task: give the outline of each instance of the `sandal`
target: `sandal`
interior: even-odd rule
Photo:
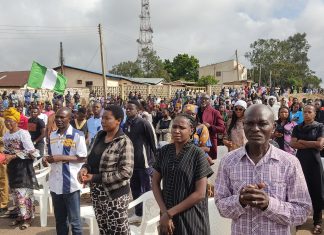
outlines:
[[[16,226],[20,224],[22,222],[19,220],[15,220],[13,221],[8,225],[11,226]]]
[[[24,221],[23,224],[21,224],[19,228],[21,229],[19,230],[25,230],[31,226],[31,221]]]
[[[322,232],[322,230],[321,225],[315,225],[313,230],[313,234],[321,234]]]

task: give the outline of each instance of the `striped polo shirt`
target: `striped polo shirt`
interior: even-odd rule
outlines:
[[[65,194],[72,193],[82,188],[82,186],[77,179],[77,175],[80,169],[81,169],[82,163],[61,162],[51,163],[51,171],[49,177],[49,186],[51,191],[57,194]],[[65,134],[61,135],[56,131],[53,131],[50,136],[50,142],[48,148],[50,155],[62,155],[83,157],[87,157],[87,151],[84,134],[74,128],[70,125],[67,130]]]

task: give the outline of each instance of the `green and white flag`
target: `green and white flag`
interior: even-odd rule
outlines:
[[[39,89],[49,89],[54,91],[60,94],[64,94],[64,90],[66,89],[67,79],[67,78],[63,76],[63,75],[56,72],[55,70],[47,68],[34,61],[30,72],[27,86],[32,88]]]

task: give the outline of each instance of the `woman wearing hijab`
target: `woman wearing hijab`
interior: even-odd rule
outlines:
[[[37,187],[37,182],[33,166],[33,159],[37,154],[28,131],[19,128],[18,124],[20,120],[20,113],[14,108],[12,107],[4,111],[5,125],[8,130],[3,138],[4,146],[4,152],[6,156],[7,168],[10,189],[12,190],[12,196],[16,206],[17,206],[18,217],[10,224],[13,226],[19,225],[20,229],[23,230],[29,228],[34,217],[34,200],[33,189]]]
[[[223,142],[225,146],[227,146],[229,151],[231,151],[241,147],[247,143],[247,140],[245,136],[244,130],[244,126],[243,122],[244,118],[244,113],[247,107],[247,106],[246,102],[242,100],[238,100],[234,105],[234,111],[233,111],[231,119],[227,122],[227,136],[225,136]]]
[[[324,178],[323,168],[320,155],[320,150],[322,150],[324,145],[324,125],[315,121],[316,110],[313,105],[306,105],[304,109],[304,122],[293,129],[292,137],[290,145],[297,150],[296,156],[299,160],[301,164],[306,181],[310,196],[312,201],[313,211],[313,226],[314,224],[313,234],[322,234],[322,213],[324,198],[323,192],[324,190],[324,185],[323,176]]]

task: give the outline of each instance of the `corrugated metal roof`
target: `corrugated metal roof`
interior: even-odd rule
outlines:
[[[125,77],[125,76],[108,73],[106,76],[107,77],[115,79],[123,79],[132,82],[143,84],[147,84],[156,85],[160,83],[165,80],[162,78],[137,78]],[[80,68],[67,65],[64,65],[64,67],[78,70],[90,73],[101,75],[102,73],[92,71],[83,69]],[[56,67],[52,69],[56,70],[60,69],[60,66]]]
[[[5,72],[0,72],[0,87],[22,87],[27,83],[29,75],[29,71],[3,71]]]
[[[131,81],[139,83],[144,83],[154,85],[156,85],[164,81],[164,79],[162,78],[126,78],[129,79]]]
[[[64,67],[73,69],[82,71],[95,74],[99,75],[103,74],[102,73],[94,71],[92,71],[76,67],[67,65],[64,65]],[[126,79],[128,78],[120,75],[119,75],[108,73],[107,73],[106,77],[108,77],[120,79]],[[52,69],[56,70],[58,70],[62,67],[59,66]]]

